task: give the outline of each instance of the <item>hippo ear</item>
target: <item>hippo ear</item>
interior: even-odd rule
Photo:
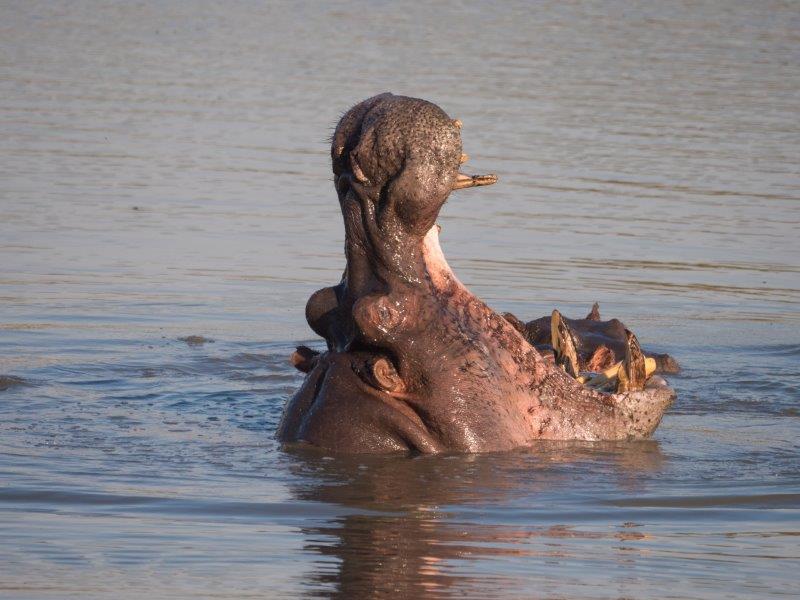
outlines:
[[[590,311],[585,318],[587,320],[600,321],[601,319],[599,309],[599,303],[595,302],[592,307]]]

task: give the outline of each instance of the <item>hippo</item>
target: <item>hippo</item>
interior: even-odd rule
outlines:
[[[661,376],[652,375],[634,335],[625,329],[625,357],[612,373],[599,376],[610,389],[589,385],[574,354],[581,338],[557,312],[552,315],[554,360],[550,360],[531,343],[516,323],[491,309],[460,282],[447,263],[439,243],[438,215],[452,191],[494,184],[495,175],[466,175],[459,170],[468,157],[462,152],[461,123],[429,101],[385,93],[360,102],[343,115],[332,136],[331,155],[335,186],[345,226],[345,269],[339,284],[316,291],[306,303],[306,318],[311,329],[326,341],[327,349],[322,353],[301,345],[290,359],[306,378],[286,406],[275,436],[283,443],[301,443],[340,453],[468,453],[500,451],[531,445],[538,440],[624,440],[650,437],[676,395]]]

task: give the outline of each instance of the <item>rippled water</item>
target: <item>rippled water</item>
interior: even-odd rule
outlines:
[[[408,9],[389,3],[3,3],[0,7],[0,595],[7,598],[176,597],[742,598],[796,596],[800,590],[800,373],[800,11],[796,2],[451,3]],[[597,299],[605,315],[622,317],[647,347],[676,355],[685,371],[671,380],[680,395],[651,442],[604,444],[546,444],[507,454],[405,458],[349,458],[283,452],[272,438],[284,401],[301,380],[286,362],[294,343],[311,338],[302,313],[308,295],[341,274],[342,227],[329,172],[326,138],[343,109],[384,89],[428,98],[464,122],[463,137],[475,172],[497,171],[500,184],[459,194],[442,211],[442,244],[460,278],[493,306],[531,319],[558,308],[579,316]]]

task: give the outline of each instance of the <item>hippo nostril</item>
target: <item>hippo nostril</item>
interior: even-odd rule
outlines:
[[[353,156],[351,159],[351,163],[352,171],[353,175],[358,182],[364,185],[370,185],[370,181],[364,174],[360,166]]]

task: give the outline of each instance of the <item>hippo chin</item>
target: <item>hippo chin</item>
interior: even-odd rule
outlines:
[[[383,94],[356,105],[343,116],[334,133],[331,152],[335,184],[345,224],[346,269],[338,285],[317,291],[308,301],[305,314],[312,329],[327,341],[328,352],[320,353],[301,346],[291,358],[296,367],[307,373],[304,383],[287,405],[277,435],[282,442],[303,442],[333,451],[352,453],[411,451],[426,453],[498,451],[528,445],[537,440],[614,440],[646,437],[653,432],[676,395],[661,377],[650,375],[634,337],[623,328],[625,361],[612,366],[603,383],[613,386],[610,394],[583,384],[581,349],[588,346],[588,336],[555,313],[551,321],[551,358],[536,349],[523,323],[497,314],[457,280],[442,254],[436,217],[452,190],[495,183],[495,176],[467,176],[458,171],[467,156],[461,153],[460,122],[452,120],[438,106],[419,99]]]

